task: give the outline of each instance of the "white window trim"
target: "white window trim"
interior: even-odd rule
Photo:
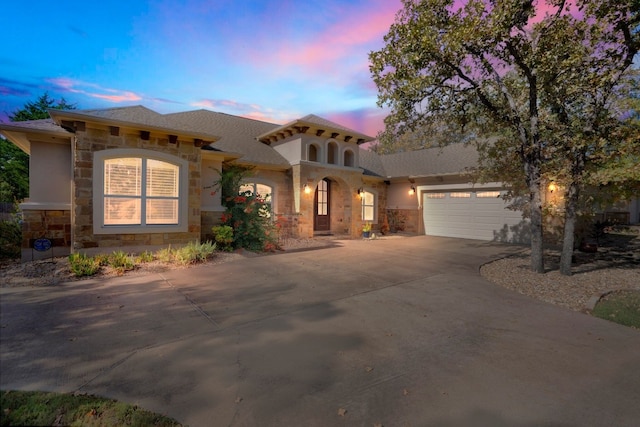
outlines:
[[[370,188],[364,187],[364,191],[372,194],[374,198],[373,203],[373,207],[374,219],[370,221],[373,225],[378,223],[378,201],[379,203],[378,195],[378,191],[374,190]],[[363,207],[362,203],[364,199],[361,199],[360,204],[360,215],[362,220],[365,221],[364,218],[363,211]]]
[[[188,176],[189,166],[188,161],[169,154],[143,149],[110,149],[95,152],[93,162],[93,234],[134,234],[180,232],[188,232],[188,213],[189,181]],[[104,225],[104,161],[108,159],[120,158],[137,157],[162,161],[179,166],[179,173],[178,224],[162,225]]]

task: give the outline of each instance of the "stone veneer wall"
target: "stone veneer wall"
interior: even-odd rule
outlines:
[[[388,211],[397,213],[400,217],[404,218],[404,231],[410,233],[420,233],[420,221],[422,220],[421,215],[421,211],[418,209],[388,209]]]
[[[111,135],[108,129],[92,129],[88,123],[85,131],[78,131],[76,135],[75,150],[73,154],[74,180],[74,211],[72,217],[72,226],[74,234],[73,251],[97,248],[116,248],[138,246],[156,246],[185,244],[191,241],[200,241],[201,227],[200,201],[201,183],[201,150],[192,142],[179,140],[174,144],[169,143],[169,139],[151,136],[147,141],[134,134]],[[189,162],[188,228],[186,232],[119,234],[93,234],[93,158],[94,152],[117,148],[132,148],[152,150],[174,155]]]
[[[22,227],[22,248],[32,248],[35,240],[41,238],[49,239],[54,247],[70,247],[71,243],[71,214],[69,210],[24,210],[22,213],[23,220]]]
[[[300,213],[298,217],[298,236],[306,238],[313,237],[314,205],[314,191],[320,179],[327,178],[332,181],[331,222],[331,233],[346,234],[352,237],[360,237],[363,222],[361,218],[361,200],[357,195],[357,189],[361,187],[366,186],[377,190],[379,211],[378,216],[378,222],[381,222],[380,207],[386,204],[386,183],[370,178],[363,177],[362,172],[349,169],[344,169],[337,167],[332,167],[325,164],[314,164],[309,162],[294,166],[293,174],[299,173],[301,185],[307,184],[313,190],[311,194],[300,194]],[[338,200],[334,199],[337,195]]]

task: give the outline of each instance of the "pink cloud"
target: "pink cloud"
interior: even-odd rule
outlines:
[[[316,35],[310,40],[303,37],[301,42],[282,42],[282,39],[269,41],[269,44],[278,45],[275,50],[269,47],[259,46],[250,55],[251,61],[263,65],[266,60],[279,68],[301,67],[312,73],[332,71],[336,74],[344,75],[345,68],[350,69],[366,70],[368,66],[368,57],[362,53],[362,47],[369,44],[374,48],[381,44],[383,35],[388,31],[395,18],[395,14],[401,7],[400,1],[395,1],[385,1],[364,11],[360,8],[341,10],[342,14],[336,14],[339,20]]]
[[[377,137],[377,134],[384,129],[384,119],[388,113],[381,109],[363,109],[361,110],[342,112],[333,112],[322,114],[320,115],[330,120],[369,136],[373,137]]]
[[[51,78],[46,80],[55,86],[57,90],[74,93],[105,100],[116,103],[140,101],[142,97],[134,92],[130,91],[102,87],[96,84],[81,81],[68,78]]]
[[[219,111],[247,118],[273,123],[285,123],[299,117],[294,114],[282,111],[276,111],[253,103],[249,104],[227,99],[203,99],[190,104],[194,107],[199,107],[216,111]]]

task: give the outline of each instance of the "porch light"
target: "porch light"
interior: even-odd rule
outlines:
[[[410,190],[409,189],[408,194],[412,196],[413,195],[415,194],[416,190],[414,185],[411,185]]]
[[[364,194],[364,190],[361,186],[357,191],[357,193],[358,197],[362,198]]]
[[[305,194],[309,194],[311,193],[311,189],[308,184],[305,184],[303,188],[303,190]]]

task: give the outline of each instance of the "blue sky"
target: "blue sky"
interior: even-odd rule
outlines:
[[[161,113],[203,108],[282,124],[312,112],[373,136],[383,128],[384,111],[376,106],[377,93],[368,71],[368,53],[383,46],[383,38],[401,6],[400,0],[266,0],[262,1],[230,0],[112,0],[99,2],[70,0],[46,1],[37,0],[29,2],[7,1],[2,6],[4,40],[0,48],[0,120],[7,121],[7,114],[34,100],[46,91],[57,100],[61,97],[83,109],[112,107],[141,104]]]

